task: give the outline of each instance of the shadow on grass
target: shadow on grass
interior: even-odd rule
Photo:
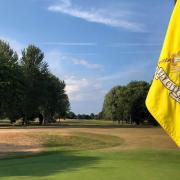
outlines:
[[[23,176],[38,177],[50,176],[56,173],[60,173],[70,171],[75,171],[82,167],[85,167],[91,165],[99,161],[98,157],[86,156],[73,152],[69,151],[69,152],[59,152],[53,151],[55,152],[49,152],[39,153],[34,155],[26,154],[25,153],[20,156],[16,156],[2,159],[0,161],[0,180],[2,176],[2,178],[18,176],[23,177]]]

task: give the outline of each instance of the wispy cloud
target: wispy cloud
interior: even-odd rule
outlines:
[[[59,71],[60,73],[60,69],[59,69],[60,67],[62,71],[62,69],[63,63],[67,62],[71,65],[78,65],[86,68],[89,69],[95,70],[96,69],[101,69],[104,67],[101,64],[91,63],[87,60],[85,59],[77,58],[70,55],[72,54],[65,54],[55,50],[51,51],[46,53],[46,60],[48,63],[50,67],[50,69],[58,75]]]
[[[87,61],[83,59],[74,59],[73,62],[75,65],[80,65],[90,69],[101,69],[103,66],[99,64],[92,64]]]
[[[131,14],[132,13],[127,13],[127,11],[123,11],[123,9],[119,10],[120,13],[116,17],[116,12],[111,11],[111,13],[108,12],[110,11],[103,9],[97,9],[93,8],[89,9],[85,9],[82,7],[77,6],[73,4],[72,4],[71,0],[61,0],[59,3],[51,5],[48,8],[49,11],[62,13],[64,14],[78,18],[80,18],[89,22],[92,22],[106,25],[108,26],[122,28],[127,30],[136,32],[140,32],[144,31],[144,26],[140,23],[136,23],[129,20],[127,20],[127,16]]]
[[[79,60],[71,57],[71,59],[67,56],[62,53],[59,52],[54,50],[47,53],[46,54],[46,61],[48,62],[50,70],[57,76],[61,79],[65,80],[66,86],[66,91],[69,97],[71,103],[71,107],[73,111],[81,113],[83,112],[86,113],[96,112],[101,110],[102,105],[104,96],[106,92],[104,90],[100,81],[96,79],[92,79],[88,77],[82,76],[77,75],[79,74],[75,74],[72,72],[66,71],[64,68],[64,63],[70,63],[71,65],[75,65],[75,63],[86,68],[94,69],[101,67],[100,65],[92,64],[85,60]]]
[[[50,45],[55,46],[53,45],[60,46],[96,46],[96,43],[88,42],[44,42],[40,44],[47,45],[49,45],[52,46]]]

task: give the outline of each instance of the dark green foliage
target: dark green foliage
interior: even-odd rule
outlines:
[[[60,80],[49,72],[47,63],[44,60],[44,54],[40,49],[33,45],[28,46],[22,53],[22,57],[20,61],[18,61],[17,53],[14,52],[6,42],[0,40],[0,118],[9,118],[13,122],[18,119],[22,118],[24,124],[28,124],[30,120],[32,120],[37,117],[39,117],[41,125],[44,118],[45,122],[52,121],[55,116],[55,114],[59,117],[65,117],[67,112],[69,111],[70,104],[69,103],[68,97],[65,92],[65,82]]]
[[[70,119],[77,119],[77,117],[75,113],[71,111],[67,114],[67,118]]]
[[[90,115],[88,114],[77,114],[77,116],[74,112],[70,112],[67,114],[67,118],[69,119],[73,119],[86,120],[91,120],[98,119],[99,116],[92,113]]]
[[[69,109],[70,106],[68,97],[65,92],[65,83],[64,81],[60,81],[58,78],[51,74],[47,77],[46,83],[47,81],[45,88],[45,92],[44,92],[47,98],[45,99],[44,100],[42,104],[41,102],[41,109],[43,110],[46,122],[49,121],[53,121],[52,117],[56,116],[56,118],[65,118],[67,113],[68,113]]]
[[[45,89],[44,83],[47,70],[47,67],[43,61],[44,56],[40,49],[32,45],[30,45],[27,49],[23,50],[22,55],[21,64],[23,72],[25,79],[25,92],[23,108],[24,115],[25,121],[34,116],[34,114],[38,113],[39,109],[38,109],[41,105],[41,103],[44,98],[44,87]]]
[[[118,86],[113,88],[106,96],[104,102],[103,108],[102,115],[104,119],[111,119],[111,120],[120,122],[121,121],[125,121],[131,123],[135,122],[138,126],[140,123],[144,123],[145,120],[147,120],[151,123],[154,124],[154,120],[150,115],[145,105],[145,101],[150,85],[149,83],[142,81],[132,81],[134,82],[130,82],[127,86]]]
[[[24,89],[24,82],[22,70],[20,66],[18,64],[18,57],[16,53],[12,50],[8,44],[3,41],[0,40],[0,116],[3,117],[7,117],[12,121],[19,117],[22,110],[22,105]]]
[[[78,114],[77,117],[77,119],[82,119],[83,120],[88,119],[92,119],[90,115],[86,114]]]

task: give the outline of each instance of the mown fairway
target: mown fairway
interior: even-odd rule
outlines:
[[[107,180],[111,179],[114,180],[118,179],[127,180],[135,179],[140,180],[167,180],[177,180],[180,176],[180,153],[178,149],[165,133],[160,128],[108,128],[77,128],[72,128],[25,129],[0,129],[0,149],[1,153],[0,168],[0,179],[8,180],[30,179],[34,180],[43,179],[80,180]]]

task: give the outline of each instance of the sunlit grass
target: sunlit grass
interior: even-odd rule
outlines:
[[[58,151],[42,153],[38,155],[33,155],[22,158],[18,158],[6,159],[0,161],[0,180],[22,180],[26,179],[31,180],[66,180],[70,179],[75,180],[83,179],[90,180],[107,180],[111,179],[134,180],[175,180],[179,179],[180,175],[180,152],[172,151],[155,151],[142,150],[140,151],[105,152],[87,151],[81,151],[77,152],[73,151],[64,152]]]

